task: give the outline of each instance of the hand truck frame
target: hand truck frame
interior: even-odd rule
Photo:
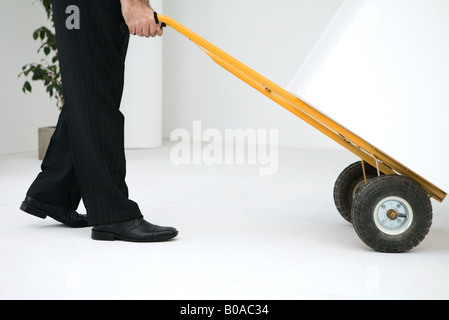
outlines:
[[[334,199],[337,209],[344,218],[353,224],[356,232],[363,242],[376,251],[394,253],[407,251],[415,247],[422,242],[430,229],[432,222],[432,209],[430,197],[442,203],[448,194],[379,149],[294,95],[266,78],[187,28],[168,16],[155,14],[157,23],[161,22],[164,27],[169,26],[191,40],[215,62],[220,66],[301,119],[361,159],[361,161],[351,165],[342,172],[338,178],[334,187]]]

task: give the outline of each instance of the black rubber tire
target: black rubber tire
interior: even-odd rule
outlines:
[[[360,189],[360,183],[364,182],[364,178],[362,165],[361,160],[349,166],[340,174],[335,183],[334,188],[334,202],[337,209],[341,216],[348,222],[352,223],[351,211],[354,197],[354,189],[356,188]],[[365,162],[365,171],[368,181],[378,176],[376,168]],[[357,192],[360,190],[356,190],[356,194]]]
[[[428,233],[432,224],[432,206],[429,197],[422,187],[412,180],[402,176],[394,175],[387,175],[373,179],[364,187],[359,192],[354,200],[352,210],[352,222],[355,230],[360,239],[368,246],[378,252],[391,253],[401,253],[409,251],[419,245],[424,239]],[[398,234],[389,234],[380,229],[375,221],[375,214],[376,206],[390,197],[395,197],[399,199],[405,200],[412,210],[413,219],[410,219],[410,225]]]

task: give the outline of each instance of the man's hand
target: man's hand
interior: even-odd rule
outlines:
[[[137,35],[144,37],[150,37],[162,36],[163,30],[161,23],[157,24],[154,17],[154,12],[149,3],[149,0],[121,0],[122,9],[122,13],[126,23],[129,29],[130,34]]]

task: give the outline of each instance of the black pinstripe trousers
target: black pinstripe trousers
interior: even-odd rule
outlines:
[[[53,8],[65,103],[59,118],[56,130],[42,165],[41,172],[28,190],[27,195],[38,201],[67,209],[76,210],[82,198],[87,211],[89,225],[96,225],[120,222],[142,217],[138,205],[128,198],[128,189],[125,181],[126,165],[124,146],[124,118],[119,109],[124,85],[124,65],[129,36],[121,11],[120,0],[53,0]],[[80,29],[68,29],[66,25],[67,14],[65,9],[72,4],[79,7]]]

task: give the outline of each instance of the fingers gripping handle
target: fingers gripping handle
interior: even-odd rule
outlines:
[[[160,22],[158,18],[157,12],[154,12],[154,16],[156,24],[160,24],[158,23]],[[166,23],[163,22],[161,25],[162,29],[163,28],[167,26]]]

